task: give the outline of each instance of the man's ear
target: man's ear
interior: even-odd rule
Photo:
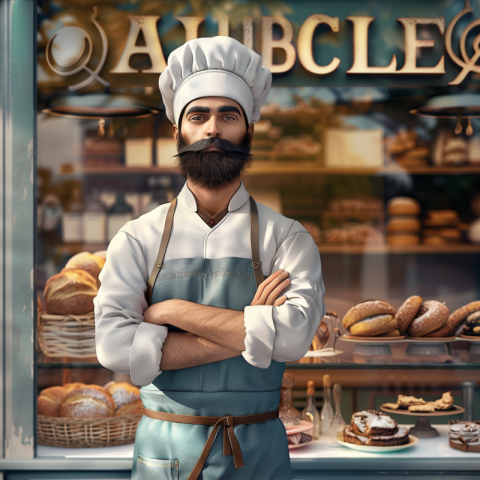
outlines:
[[[172,127],[172,134],[175,141],[176,143],[178,140],[179,130],[177,126],[177,125],[174,124]]]
[[[254,123],[250,123],[247,131],[253,136],[254,130]]]

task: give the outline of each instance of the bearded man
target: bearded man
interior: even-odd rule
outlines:
[[[160,75],[159,86],[177,145],[179,168],[187,179],[176,200],[127,223],[109,243],[105,265],[100,275],[101,286],[95,301],[97,355],[101,364],[115,372],[130,374],[132,382],[140,387],[144,415],[137,429],[131,478],[138,480],[150,478],[292,480],[285,428],[278,416],[281,383],[286,361],[298,360],[307,352],[325,310],[324,285],[318,248],[302,225],[254,201],[242,183],[241,174],[251,161],[250,150],[255,123],[272,84],[271,72],[263,66],[259,55],[228,36],[191,40],[171,53],[166,70]]]

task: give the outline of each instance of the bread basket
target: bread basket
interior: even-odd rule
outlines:
[[[41,313],[38,328],[38,339],[39,345],[43,353],[49,357],[74,357],[79,358],[92,357],[96,357],[95,340],[95,316],[94,311],[81,315],[57,315],[45,313]]]
[[[40,415],[37,416],[37,440],[39,444],[57,447],[70,447],[74,448],[87,447],[106,447],[134,443],[135,439],[136,430],[143,415],[139,414],[138,415],[120,416],[105,418],[79,418],[55,417]]]

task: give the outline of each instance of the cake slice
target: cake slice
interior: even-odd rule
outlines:
[[[354,433],[365,436],[383,434],[391,435],[396,433],[397,429],[397,423],[389,416],[383,413],[371,410],[354,413],[352,416],[351,426]]]

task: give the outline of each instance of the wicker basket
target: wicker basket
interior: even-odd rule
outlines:
[[[37,417],[37,440],[39,444],[60,447],[69,447],[73,448],[86,447],[106,447],[126,444],[134,442],[137,427],[143,415],[139,414],[137,415],[112,417],[106,418],[78,418],[54,417],[39,415]]]
[[[95,315],[93,311],[83,315],[56,315],[44,313],[40,316],[40,320],[38,328],[38,339],[41,350],[47,357],[74,357],[79,358],[92,357],[96,357],[95,340]]]

